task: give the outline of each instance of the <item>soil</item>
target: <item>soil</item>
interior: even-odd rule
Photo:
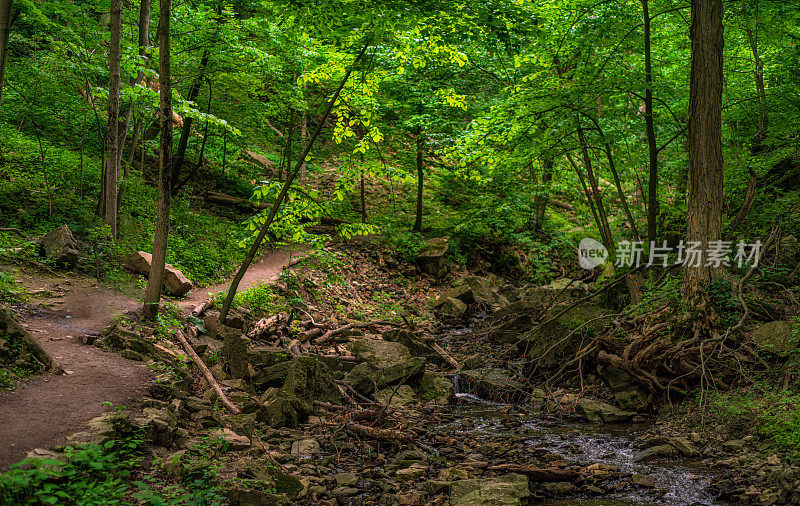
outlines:
[[[25,277],[24,282],[29,290],[47,290],[53,294],[36,301],[42,304],[31,312],[21,311],[17,313],[21,322],[34,336],[66,373],[59,375],[47,374],[38,377],[12,391],[0,392],[0,442],[0,468],[4,468],[25,457],[26,453],[35,448],[48,448],[64,442],[66,436],[81,429],[86,422],[110,409],[102,404],[109,401],[115,405],[130,405],[143,395],[151,374],[141,362],[132,361],[83,343],[82,336],[99,332],[117,316],[138,308],[139,304],[136,300],[102,288],[87,279],[77,278],[67,281],[33,275]]]
[[[117,317],[140,308],[140,303],[134,298],[103,288],[88,278],[71,275],[66,279],[34,272],[26,272],[19,275],[26,289],[35,295],[35,304],[15,307],[18,319],[34,336],[66,373],[57,375],[46,374],[19,385],[12,391],[0,391],[0,471],[20,460],[33,448],[50,448],[64,443],[69,435],[82,430],[87,422],[112,408],[102,405],[107,402],[134,408],[145,393],[152,374],[143,363],[126,359],[119,355],[83,344],[83,336],[98,333]],[[250,268],[240,284],[239,291],[245,290],[254,283],[276,279],[284,266],[297,257],[297,252],[279,250],[270,253]],[[208,294],[226,290],[228,282],[194,290],[177,302],[181,307],[190,308],[206,299]]]

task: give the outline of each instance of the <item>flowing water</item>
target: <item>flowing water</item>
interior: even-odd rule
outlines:
[[[545,504],[620,505],[640,504],[677,505],[711,505],[720,504],[706,491],[711,479],[711,473],[699,462],[692,462],[679,459],[673,462],[643,463],[634,462],[636,438],[648,428],[648,424],[626,424],[608,425],[551,421],[536,415],[514,416],[513,420],[503,413],[504,406],[485,401],[470,394],[461,393],[457,395],[461,406],[456,410],[457,420],[442,427],[474,439],[488,441],[499,436],[523,438],[525,444],[531,446],[531,451],[546,452],[560,456],[564,461],[585,466],[597,463],[618,466],[621,474],[640,474],[654,477],[656,481],[655,487],[651,489],[624,490],[617,492],[610,491],[600,499],[576,496],[571,498],[551,501]]]

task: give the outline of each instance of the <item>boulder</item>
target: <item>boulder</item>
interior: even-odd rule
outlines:
[[[299,457],[309,457],[317,454],[320,450],[320,444],[314,439],[305,439],[301,440],[293,441],[291,448],[291,455]]]
[[[229,332],[224,339],[222,350],[222,355],[227,363],[230,376],[235,379],[249,379],[248,345],[247,340],[239,333]]]
[[[526,396],[525,391],[522,384],[510,378],[500,369],[488,367],[478,369],[465,371],[460,372],[460,380],[465,389],[470,393],[487,400],[498,402],[519,402]]]
[[[773,321],[762,325],[754,332],[751,339],[759,349],[785,357],[795,349],[797,345],[797,338],[793,332],[792,325],[787,321]]]
[[[447,238],[434,238],[426,241],[426,245],[420,253],[416,256],[415,262],[419,271],[438,279],[443,278],[448,272],[445,256],[449,248],[449,242]]]
[[[243,450],[251,447],[251,442],[248,437],[240,435],[227,428],[222,428],[212,432],[212,435],[216,436],[227,443],[229,449],[234,450]]]
[[[441,317],[453,319],[459,319],[463,318],[467,311],[467,305],[459,299],[448,297],[444,303],[439,308],[437,312]]]
[[[63,225],[48,233],[39,240],[41,247],[42,254],[47,258],[53,260],[59,264],[74,268],[77,264],[79,252],[78,251],[78,244],[67,225]]]
[[[381,404],[395,407],[400,406],[407,406],[415,404],[418,400],[413,390],[410,386],[404,384],[396,387],[389,387],[375,393],[374,398]]]
[[[499,283],[493,278],[470,275],[459,278],[455,283],[457,287],[468,287],[471,301],[463,300],[468,303],[475,302],[487,309],[497,310],[508,305],[509,303],[508,299],[499,292]]]
[[[169,264],[165,264],[165,268],[163,284],[165,289],[174,296],[179,297],[184,295],[190,291],[193,287],[191,281],[179,270]],[[143,251],[139,251],[128,256],[123,262],[126,267],[134,272],[148,276],[150,271],[150,267],[152,260],[152,254]]]
[[[401,343],[369,338],[351,340],[347,345],[347,350],[356,357],[364,359],[372,365],[378,368],[385,368],[402,362],[411,358],[412,356],[408,348]]]
[[[425,372],[418,387],[417,394],[422,401],[434,403],[438,405],[447,405],[455,402],[455,392],[451,379],[441,374],[430,372]]]
[[[625,410],[641,412],[645,411],[647,407],[648,392],[643,386],[634,382],[630,375],[621,369],[602,365],[598,365],[597,369],[600,376],[610,388],[614,395],[616,402],[621,409]]]
[[[646,462],[658,458],[673,457],[679,454],[678,450],[673,446],[669,444],[665,444],[663,445],[654,446],[641,451],[635,454],[633,458],[634,462]]]
[[[421,339],[416,336],[413,332],[405,329],[394,329],[384,332],[382,336],[385,341],[397,342],[405,346],[414,357],[424,357],[433,360],[440,360],[440,356],[431,346]]]
[[[512,506],[522,504],[521,500],[526,499],[530,496],[528,480],[526,476],[514,473],[495,478],[458,480],[450,484],[450,505],[455,506],[484,506],[488,505],[505,506]]]
[[[575,409],[576,413],[584,417],[593,422],[617,423],[628,422],[637,414],[634,412],[624,411],[612,405],[592,399],[586,398],[579,398],[576,402]]]
[[[553,307],[542,320],[543,325],[537,325],[523,334],[515,337],[510,335],[506,335],[506,342],[514,342],[519,350],[526,353],[529,369],[537,373],[546,373],[556,370],[561,367],[565,360],[574,356],[581,344],[586,342],[587,338],[592,336],[594,331],[602,326],[603,321],[599,318],[608,313],[607,309],[597,305],[583,304],[572,308],[565,313],[559,315],[562,309]]]

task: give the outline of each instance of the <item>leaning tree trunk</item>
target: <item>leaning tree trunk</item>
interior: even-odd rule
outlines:
[[[0,106],[2,102],[2,94],[7,55],[11,21],[11,17],[13,2],[12,0],[0,0]]]
[[[117,201],[119,170],[120,163],[118,139],[119,131],[120,64],[121,56],[121,0],[111,0],[110,26],[109,67],[108,114],[108,126],[106,140],[106,170],[104,180],[104,220],[109,225],[112,238],[116,241],[117,235]]]
[[[687,243],[695,242],[702,251],[706,251],[710,243],[721,239],[721,223],[723,196],[723,163],[721,133],[721,111],[723,87],[723,0],[693,0],[691,6],[691,61],[689,135],[689,162],[687,236]],[[722,273],[721,266],[707,265],[704,259],[696,265],[688,263],[684,266],[683,294],[701,311],[708,303],[703,291],[708,282]]]
[[[416,138],[416,157],[417,179],[416,219],[412,231],[416,232],[420,232],[422,227],[423,201],[424,179],[424,168],[423,159],[424,141],[421,134],[422,134],[421,128],[418,128]]]
[[[10,310],[0,307],[0,338],[4,337],[11,342],[20,342],[31,354],[37,360],[42,363],[47,370],[54,372],[60,371],[60,367],[50,355],[46,352],[35,338],[17,322]]]
[[[228,290],[223,306],[220,311],[220,320],[225,321],[241,280],[255,257],[274,220],[278,210],[285,198],[295,178],[303,165],[303,163],[320,134],[326,122],[330,116],[332,110],[351,74],[354,66],[362,59],[370,44],[365,44],[354,61],[352,66],[348,69],[333,96],[327,105],[326,109],[317,126],[296,163],[294,168],[287,178],[271,209],[269,214],[258,235],[249,249],[244,261],[235,275]]]
[[[170,58],[171,44],[170,18],[171,0],[160,0],[159,75],[160,99],[160,128],[161,132],[159,164],[159,184],[154,245],[147,287],[144,300],[144,316],[152,320],[158,312],[165,268],[167,246],[169,234],[169,224],[172,175],[171,169],[172,155],[172,98]]]

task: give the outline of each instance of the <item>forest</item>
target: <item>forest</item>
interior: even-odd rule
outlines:
[[[279,505],[652,505],[800,504],[800,4],[795,0],[315,0],[0,0],[0,504]]]

